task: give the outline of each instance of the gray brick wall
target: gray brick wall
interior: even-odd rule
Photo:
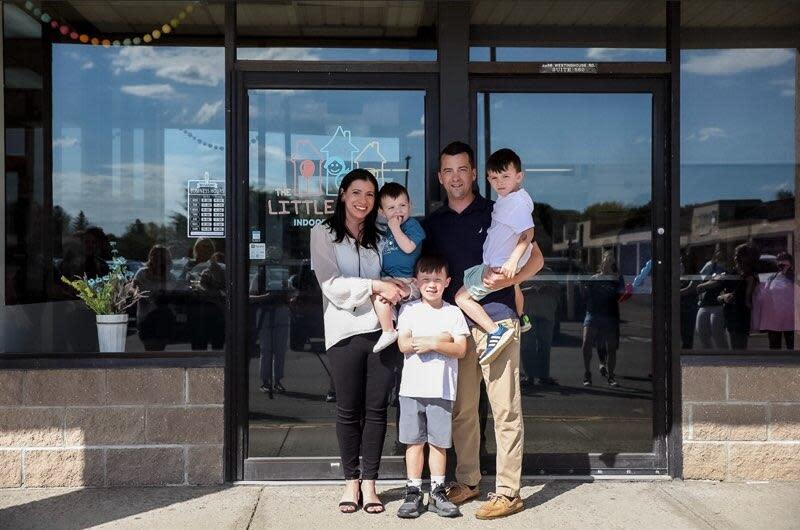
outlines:
[[[755,480],[800,480],[800,365],[772,366],[746,366],[733,364],[729,366],[710,366],[684,365],[682,369],[683,379],[683,436],[684,478],[738,481]]]
[[[0,371],[0,487],[155,485],[218,484],[223,482],[223,449],[224,425],[222,368],[121,368],[115,369],[25,370]]]

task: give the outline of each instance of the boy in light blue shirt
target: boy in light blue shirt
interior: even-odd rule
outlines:
[[[415,264],[420,255],[425,234],[423,228],[417,220],[410,217],[411,209],[410,197],[405,187],[398,183],[386,183],[381,189],[378,196],[380,212],[387,220],[388,228],[381,250],[382,266],[382,276],[400,280],[410,285],[412,281]],[[379,352],[396,341],[398,336],[393,320],[394,314],[392,305],[373,296],[373,304],[381,326],[382,332],[372,351]]]

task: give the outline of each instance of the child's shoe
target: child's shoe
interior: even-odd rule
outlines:
[[[444,485],[440,485],[431,492],[429,496],[428,511],[435,513],[442,517],[456,517],[461,515],[459,508],[452,502],[448,499]]]
[[[406,489],[406,495],[404,501],[398,509],[397,516],[401,518],[416,518],[420,516],[423,511],[423,499],[422,493],[418,487],[408,485]]]
[[[373,353],[378,353],[392,344],[397,341],[398,337],[398,333],[395,329],[390,331],[383,331],[380,336],[378,340],[373,348]]]
[[[515,332],[515,328],[509,328],[501,324],[500,324],[495,331],[487,335],[487,343],[486,348],[482,355],[479,358],[479,364],[484,366],[490,364],[497,356],[513,339]]]
[[[520,333],[526,333],[532,329],[532,324],[528,315],[527,314],[523,314],[519,316],[520,324]]]

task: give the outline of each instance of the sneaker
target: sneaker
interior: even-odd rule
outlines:
[[[275,392],[281,393],[285,393],[286,391],[280,381],[279,381],[274,384],[274,388]]]
[[[274,397],[273,393],[273,389],[271,385],[262,384],[259,388],[260,391],[267,394],[269,399],[273,399]]]
[[[612,374],[611,373],[608,377],[608,382],[611,387],[617,387],[619,384],[616,380],[614,375]]]
[[[325,402],[332,403],[332,402],[336,402],[336,394],[334,391],[330,390],[331,391],[328,391],[325,397]]]
[[[491,363],[511,341],[514,337],[515,332],[515,328],[509,328],[501,324],[496,331],[487,335],[487,343],[486,348],[479,358],[479,364],[485,366]]]
[[[532,325],[529,317],[526,313],[519,316],[520,322],[520,333],[526,333],[532,329]]]
[[[608,375],[608,371],[607,367],[605,363],[601,363],[599,366],[599,371],[601,376],[603,377],[607,377]]]
[[[584,375],[583,382],[583,386],[590,386],[592,381],[592,377],[591,373],[587,371]]]
[[[476,518],[483,520],[500,518],[520,512],[524,509],[523,502],[519,496],[512,498],[493,493],[489,493],[489,500],[480,507],[476,513]]]
[[[397,341],[398,333],[395,329],[391,331],[383,331],[380,336],[378,340],[373,348],[373,353],[377,353],[383,350],[392,344]]]
[[[401,518],[416,518],[420,516],[423,510],[422,494],[419,488],[412,486],[407,486],[406,491],[406,495],[404,501],[398,510],[397,516]]]
[[[471,486],[457,482],[452,482],[446,489],[446,494],[452,503],[459,505],[480,495],[479,485]]]
[[[461,515],[459,508],[452,502],[448,498],[446,494],[445,488],[443,485],[439,485],[429,494],[428,510],[442,517],[456,517]]]

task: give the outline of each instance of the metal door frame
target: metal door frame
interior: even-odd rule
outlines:
[[[676,473],[668,467],[668,439],[671,423],[668,413],[681,403],[678,398],[667,390],[671,382],[671,363],[679,362],[670,351],[667,339],[672,333],[669,280],[670,276],[670,211],[669,136],[670,113],[667,98],[669,91],[669,76],[655,72],[649,76],[590,75],[516,74],[512,76],[493,74],[472,74],[470,78],[470,128],[472,146],[478,146],[477,107],[478,93],[552,93],[575,94],[610,93],[643,93],[652,95],[651,117],[652,129],[652,258],[655,264],[652,275],[653,295],[653,380],[653,451],[649,453],[557,453],[525,454],[523,458],[523,475],[664,475]],[[494,473],[494,462],[486,458],[481,467],[490,473]],[[672,406],[668,406],[667,395],[671,395]],[[662,323],[665,329],[657,328],[657,323]],[[661,234],[657,228],[664,228]]]

